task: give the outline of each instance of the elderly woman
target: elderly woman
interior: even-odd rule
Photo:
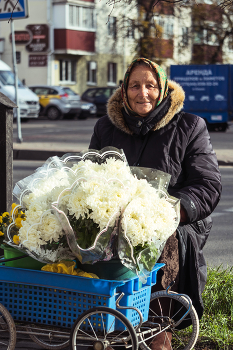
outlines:
[[[89,148],[99,150],[107,146],[112,146],[124,150],[129,165],[154,168],[170,174],[171,178],[168,190],[169,194],[180,199],[181,207],[180,223],[175,233],[168,239],[159,261],[166,264],[158,276],[158,281],[153,290],[164,289],[175,279],[176,282],[172,290],[189,295],[200,318],[203,312],[203,307],[201,295],[204,288],[207,276],[206,266],[202,250],[212,226],[212,222],[209,216],[219,202],[221,190],[220,174],[216,157],[211,144],[205,121],[200,117],[182,111],[185,96],[182,87],[174,81],[168,81],[165,73],[159,65],[145,58],[138,58],[131,63],[126,72],[122,87],[117,89],[108,102],[107,109],[108,114],[97,121]],[[171,334],[162,334],[150,345],[151,349],[170,349]],[[156,306],[152,304],[150,309],[154,310]]]

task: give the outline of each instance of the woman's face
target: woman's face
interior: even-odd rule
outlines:
[[[149,113],[156,107],[159,94],[159,88],[157,80],[156,74],[153,70],[148,67],[143,65],[134,67],[132,70],[129,77],[129,81],[128,85],[127,92],[128,101],[130,106],[133,110],[135,112],[140,116],[145,117]]]

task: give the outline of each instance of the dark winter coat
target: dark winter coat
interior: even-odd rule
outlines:
[[[180,224],[178,230],[180,264],[179,279],[179,293],[189,294],[200,318],[203,311],[201,295],[205,285],[207,276],[206,264],[204,259],[202,250],[211,229],[212,222],[209,216],[219,202],[221,190],[220,174],[216,157],[210,141],[210,137],[203,119],[195,115],[183,112],[184,92],[180,85],[173,81],[169,81],[169,94],[156,109],[148,116],[144,118],[129,116],[122,106],[120,87],[109,100],[107,107],[108,115],[99,119],[96,124],[89,148],[99,150],[107,146],[113,146],[124,151],[129,164],[144,167],[154,168],[170,174],[171,176],[168,192],[179,199],[187,214],[188,220],[184,224]]]

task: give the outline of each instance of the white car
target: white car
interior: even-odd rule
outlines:
[[[18,78],[18,90],[17,88],[18,96],[18,105],[20,112],[20,118],[23,118],[25,120],[29,118],[38,118],[40,109],[38,96],[34,93],[26,86],[24,86]],[[0,91],[11,100],[16,103],[15,90],[15,76],[11,69],[7,64],[0,60]],[[13,109],[14,117],[15,119],[17,116],[17,112],[16,108]]]

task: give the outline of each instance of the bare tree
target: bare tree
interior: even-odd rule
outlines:
[[[203,64],[204,63],[214,64],[223,62],[224,52],[227,52],[229,47],[233,50],[233,7],[220,7],[218,1],[213,0],[211,4],[198,4],[194,1],[189,1],[189,5],[191,8],[192,23],[189,34],[192,45],[192,54],[191,63]]]
[[[154,60],[161,64],[168,58],[173,58],[174,40],[173,34],[165,37],[164,28],[160,23],[159,19],[170,16],[179,19],[183,14],[183,9],[190,9],[191,23],[186,34],[186,39],[180,32],[175,34],[179,52],[184,52],[188,44],[192,54],[187,63],[222,63],[224,50],[227,46],[232,45],[233,50],[233,7],[230,0],[224,0],[221,2],[218,0],[212,0],[212,4],[201,3],[194,0],[115,0],[111,0],[107,3],[113,6],[117,4],[123,5],[122,9],[128,6],[127,13],[124,10],[124,14],[117,17],[118,25],[118,38],[129,35],[129,30],[136,31],[134,51],[135,56],[142,56]],[[137,14],[130,22],[125,15],[131,14],[130,7],[136,9]]]
[[[156,59],[157,63],[161,63],[163,59],[160,58],[164,56],[162,51],[167,51],[167,45],[161,45],[162,36],[163,32],[163,28],[156,22],[155,17],[158,13],[168,13],[172,14],[173,12],[174,3],[183,1],[181,0],[174,1],[160,0],[130,0],[122,2],[124,0],[119,0],[117,4],[115,0],[107,3],[119,8],[119,3],[122,3],[122,11],[117,17],[117,39],[124,37],[129,37],[129,33],[133,34],[135,44],[133,50],[135,56],[145,57],[149,59]],[[133,16],[129,16],[135,9],[137,10],[135,15],[135,10]],[[127,7],[127,11],[125,11],[126,5]],[[110,12],[111,17],[112,12]]]

